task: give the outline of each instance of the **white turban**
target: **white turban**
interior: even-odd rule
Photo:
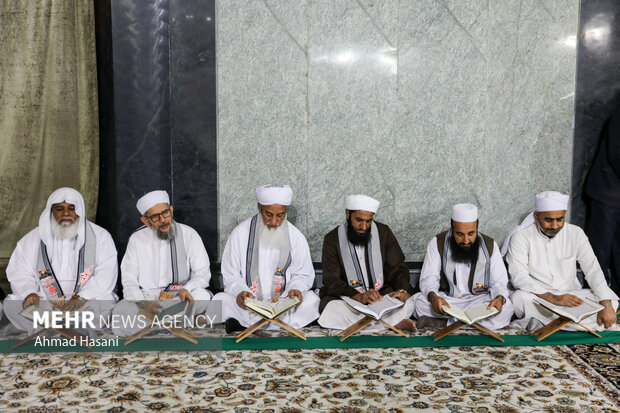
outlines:
[[[257,202],[261,205],[270,205],[277,204],[287,206],[291,205],[293,196],[293,192],[290,186],[286,185],[280,186],[269,185],[265,185],[256,189],[256,194]]]
[[[535,197],[535,211],[539,212],[554,211],[560,211],[567,210],[569,198],[569,196],[555,191],[547,191],[539,193]],[[534,224],[535,220],[534,213],[532,212],[524,219],[520,225],[512,229],[505,241],[501,249],[502,256],[506,255],[508,251],[511,238],[516,233]]]
[[[158,204],[170,204],[169,196],[167,192],[163,190],[156,190],[148,193],[144,195],[137,201],[136,206],[141,215],[144,215],[149,209]]]
[[[558,192],[554,191],[546,191],[540,193],[536,195],[535,200],[535,211],[539,212],[552,211],[558,211],[567,210],[568,205],[569,197],[568,195],[564,195]]]
[[[346,209],[350,211],[356,211],[358,210],[371,212],[376,213],[380,204],[379,201],[368,196],[360,194],[355,195],[351,195],[347,196],[346,201]]]
[[[65,202],[74,205],[76,213],[81,221],[78,227],[77,241],[76,246],[79,250],[84,243],[85,237],[85,228],[84,223],[86,219],[85,206],[82,195],[76,190],[72,188],[64,187],[56,190],[48,197],[46,207],[40,216],[39,221],[39,235],[49,250],[53,249],[54,236],[52,232],[51,225],[51,211],[52,205]]]
[[[452,220],[456,222],[460,222],[465,223],[474,222],[478,220],[478,211],[477,207],[471,204],[457,204],[453,206],[452,213]]]

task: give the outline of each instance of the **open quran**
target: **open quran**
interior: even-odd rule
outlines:
[[[584,299],[582,304],[572,307],[555,305],[541,298],[533,298],[538,303],[556,314],[566,318],[576,323],[580,323],[584,319],[599,312],[605,308],[604,306],[588,298]]]
[[[250,298],[245,299],[244,303],[246,307],[254,312],[267,318],[272,319],[276,317],[290,309],[298,305],[300,302],[299,298],[295,297],[296,298],[290,298],[273,303],[262,301],[257,300]]]
[[[498,309],[494,307],[487,309],[488,304],[485,303],[480,305],[469,308],[467,310],[463,310],[453,304],[451,307],[443,306],[442,308],[444,312],[469,325],[470,325],[499,313]]]
[[[356,310],[377,320],[380,320],[386,314],[397,308],[398,308],[405,304],[400,300],[392,297],[388,295],[384,295],[381,299],[372,303],[367,305],[346,296],[341,296],[340,298],[351,307]]]
[[[184,300],[186,301],[181,301],[169,307],[162,310],[158,316],[161,319],[165,317],[175,317],[182,316],[186,314],[189,308],[190,304],[190,300]]]

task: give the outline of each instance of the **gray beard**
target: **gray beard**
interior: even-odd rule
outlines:
[[[63,239],[71,239],[76,237],[78,232],[78,227],[80,219],[79,216],[72,224],[68,225],[60,225],[53,216],[51,219],[51,227],[52,233],[56,238]]]
[[[266,226],[261,218],[258,220],[257,225],[259,240],[261,247],[268,248],[281,249],[287,241],[287,238],[282,224],[274,229],[270,229]]]
[[[166,232],[160,231],[159,229],[155,229],[152,225],[151,227],[158,239],[166,241],[169,241],[173,239],[175,235],[175,222],[171,221],[169,230]]]

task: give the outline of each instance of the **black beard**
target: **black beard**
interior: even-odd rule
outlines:
[[[456,263],[460,263],[469,264],[477,262],[478,258],[480,242],[480,236],[477,236],[475,241],[467,248],[464,248],[457,244],[457,243],[452,235],[450,238],[450,246],[451,256],[452,260]]]
[[[366,245],[370,239],[371,235],[370,226],[367,231],[362,234],[358,234],[355,230],[350,220],[351,219],[347,219],[347,237],[350,242],[354,245]]]
[[[545,229],[540,225],[536,222],[538,229],[541,233],[551,239],[552,238],[556,236],[563,227],[563,226],[554,230],[555,229]]]

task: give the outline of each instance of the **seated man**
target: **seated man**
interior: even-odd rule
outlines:
[[[410,318],[413,311],[413,301],[411,297],[415,290],[410,283],[409,271],[404,262],[405,257],[394,235],[388,226],[372,220],[379,206],[379,201],[365,195],[349,195],[346,200],[345,221],[326,235],[324,239],[322,255],[323,285],[320,291],[321,302],[319,307],[322,314],[318,321],[321,327],[344,330],[365,316],[353,309],[339,297],[346,296],[365,304],[370,304],[387,294],[404,302],[403,306],[384,316],[383,321],[397,328],[412,331],[416,330],[415,323]],[[385,330],[386,326],[378,322],[374,322],[363,330],[367,332]]]
[[[144,226],[135,231],[129,239],[126,251],[121,264],[121,269],[124,299],[114,309],[113,315],[142,315],[152,317],[158,313],[158,309],[181,301],[189,300],[192,304],[190,315],[199,315],[205,313],[212,295],[207,289],[211,276],[209,258],[200,236],[195,230],[188,226],[173,220],[173,209],[166,191],[159,190],[147,193],[137,201],[137,209],[142,215],[141,220]],[[113,330],[116,335],[126,336],[136,333],[141,329],[138,324],[119,326],[115,322]],[[168,294],[164,294],[170,299],[155,302],[165,289]]]
[[[581,304],[586,297],[601,303],[606,307],[597,314],[583,320],[581,324],[593,330],[607,329],[616,323],[615,311],[618,306],[618,297],[607,285],[605,278],[588,240],[582,229],[577,226],[565,223],[565,218],[569,197],[553,191],[547,191],[536,195],[534,213],[528,217],[509,241],[507,260],[512,285],[517,290],[511,296],[515,309],[516,316],[521,319],[515,322],[518,326],[534,331],[558,317],[532,300],[537,296],[554,304],[564,306],[575,306]],[[583,289],[577,277],[576,267],[578,261],[590,288]],[[570,324],[563,329],[584,331],[575,324]]]
[[[53,192],[49,197],[45,208],[39,218],[39,226],[24,236],[18,243],[12,254],[6,271],[12,292],[5,300],[5,311],[8,318],[15,327],[30,334],[34,332],[33,322],[19,314],[23,308],[33,305],[51,309],[50,301],[65,298],[62,310],[74,310],[82,307],[94,313],[93,325],[103,328],[100,317],[108,317],[118,297],[114,293],[117,277],[117,254],[113,240],[106,230],[87,220],[83,197],[78,191],[70,188],[60,188]]]
[[[302,300],[300,304],[282,316],[280,320],[294,328],[300,328],[317,319],[319,299],[310,289],[313,284],[315,275],[308,245],[304,236],[298,229],[286,220],[287,207],[291,204],[293,193],[288,184],[282,187],[267,185],[256,189],[259,214],[245,220],[234,229],[227,242],[223,253],[221,267],[224,285],[224,292],[217,294],[213,300],[222,300],[222,311],[227,333],[241,330],[259,321],[261,317],[247,309],[244,303],[246,298],[253,298],[264,301],[277,301],[281,297],[296,297]],[[273,323],[269,323],[267,328],[279,328]]]
[[[437,323],[421,317],[448,318],[442,307],[455,306],[464,310],[487,303],[487,308],[496,307],[500,312],[494,316],[480,321],[478,325],[494,330],[507,326],[510,322],[513,314],[513,308],[508,296],[507,286],[508,278],[499,248],[493,239],[478,231],[478,210],[473,204],[456,204],[452,211],[451,229],[436,236],[429,242],[420,277],[420,292],[414,298],[414,314],[418,319],[418,325],[423,325],[428,322],[430,326]]]

